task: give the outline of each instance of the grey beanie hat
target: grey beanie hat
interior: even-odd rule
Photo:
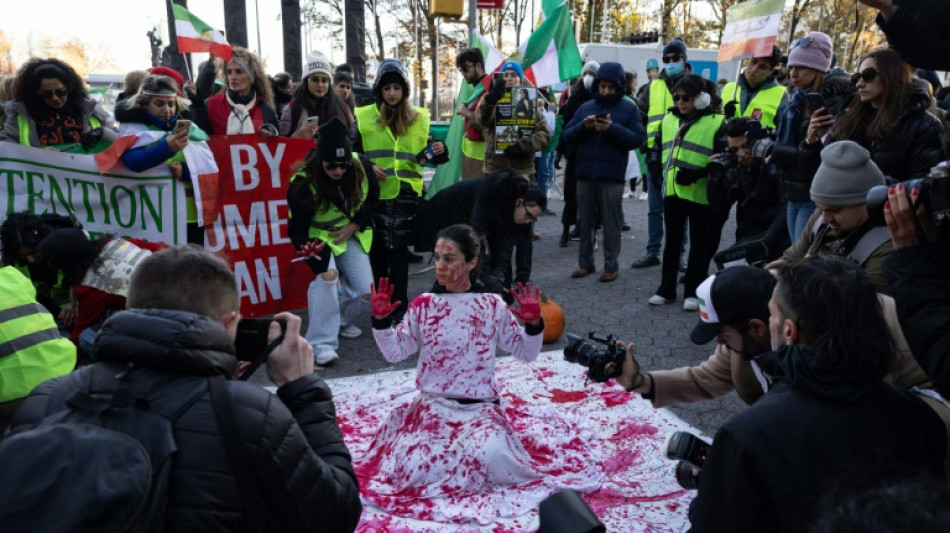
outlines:
[[[850,206],[864,204],[868,192],[872,187],[885,184],[884,175],[875,163],[871,160],[870,153],[860,145],[852,141],[843,140],[834,142],[821,150],[821,163],[815,174],[810,190],[811,200],[817,204],[832,206]]]

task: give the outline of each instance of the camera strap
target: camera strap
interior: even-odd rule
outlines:
[[[270,343],[251,361],[249,366],[245,370],[238,378],[239,381],[247,381],[253,373],[262,365],[273,350],[283,342],[284,336],[283,334]]]

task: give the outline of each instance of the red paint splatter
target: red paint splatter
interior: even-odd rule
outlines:
[[[631,422],[620,429],[608,439],[612,441],[623,441],[645,435],[654,435],[658,432],[657,428],[649,424],[645,423],[641,425],[635,422]]]
[[[630,393],[618,389],[616,390],[608,390],[601,393],[601,396],[604,401],[605,405],[609,408],[615,407],[619,405],[624,405],[632,400]]]
[[[575,403],[587,398],[588,394],[584,391],[567,391],[560,389],[551,389],[551,401],[554,403]]]

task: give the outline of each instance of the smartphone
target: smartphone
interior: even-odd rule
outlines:
[[[816,92],[809,92],[806,96],[806,100],[809,107],[809,111],[813,114],[817,110],[821,108],[826,108],[826,104],[824,98],[820,93]],[[827,110],[824,112],[827,113]]]
[[[264,353],[269,343],[267,339],[272,319],[268,318],[244,318],[239,322],[234,343],[238,360],[243,361],[256,361],[259,357],[263,363],[269,354]],[[286,322],[278,320],[282,330],[279,338],[281,341],[286,330]]]
[[[312,117],[307,117],[305,120],[305,124],[311,128],[314,129],[319,125],[319,116],[310,116]]]
[[[504,83],[504,74],[501,72],[496,72],[494,73],[493,74],[493,83],[497,80],[501,82],[499,83]]]
[[[179,119],[176,123],[174,127],[174,133],[176,134],[182,130],[189,131],[191,126],[192,121],[185,119]]]

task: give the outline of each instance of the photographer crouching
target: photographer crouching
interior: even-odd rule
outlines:
[[[724,225],[728,219],[732,206],[736,204],[736,221],[735,244],[723,252],[724,260],[717,256],[716,261],[720,263],[743,259],[750,263],[777,259],[789,245],[784,199],[777,167],[766,163],[774,147],[775,130],[763,127],[759,121],[747,118],[736,118],[728,121],[726,127],[728,149],[725,153],[713,155],[707,189],[711,212],[708,238],[710,259],[716,254]]]
[[[935,389],[945,397],[950,397],[950,281],[950,224],[945,217],[950,210],[950,164],[944,162],[934,168],[929,178],[914,180],[886,188],[887,195],[883,207],[883,215],[890,232],[894,250],[881,266],[890,284],[896,303],[898,320],[916,359],[932,381]],[[880,206],[874,207],[873,195],[882,196],[883,188],[869,192],[868,199],[869,214],[873,219]]]

